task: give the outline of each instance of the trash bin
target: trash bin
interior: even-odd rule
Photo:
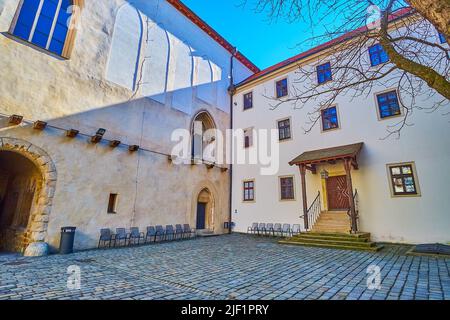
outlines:
[[[59,251],[60,254],[69,254],[73,252],[73,248],[75,233],[76,227],[62,227],[61,230],[60,248]]]

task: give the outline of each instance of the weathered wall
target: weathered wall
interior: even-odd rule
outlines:
[[[218,128],[222,130],[229,127],[228,100],[219,100],[218,96],[226,96],[226,92],[221,92],[219,84],[228,79],[230,53],[164,1],[85,1],[72,54],[69,60],[60,59],[7,34],[19,1],[13,0],[3,3],[4,9],[0,11],[0,68],[3,74],[0,83],[0,113],[6,115],[19,114],[30,120],[46,120],[49,125],[65,129],[74,128],[87,135],[92,135],[101,127],[107,130],[104,138],[121,140],[125,144],[138,144],[143,150],[132,154],[123,146],[112,150],[106,143],[90,144],[87,136],[80,135],[74,139],[66,138],[63,131],[49,127],[42,132],[35,130],[27,123],[17,126],[9,126],[5,117],[1,122],[0,136],[23,139],[46,151],[56,165],[58,180],[49,221],[46,240],[54,247],[58,247],[60,227],[70,225],[78,227],[75,245],[77,249],[96,246],[100,227],[110,228],[164,224],[187,223],[195,226],[194,200],[205,184],[210,184],[210,189],[218,199],[214,222],[214,232],[223,232],[223,223],[228,217],[228,173],[216,168],[208,169],[204,166],[175,166],[163,155],[145,150],[152,150],[169,155],[173,144],[170,140],[172,131],[179,128],[189,129],[194,114],[201,110],[207,110],[212,116]],[[191,61],[192,56],[183,56],[186,47],[220,69],[217,76],[201,80],[198,72],[199,66]],[[164,55],[159,45],[151,42],[164,37],[154,35],[154,24],[163,26],[158,35],[168,34],[172,45],[166,60],[160,63],[169,70],[164,76],[158,72],[159,61]],[[127,19],[140,19],[135,27],[142,23],[142,36],[126,38],[120,32],[126,32]],[[106,214],[109,193],[119,193],[117,214]],[[190,83],[172,78],[183,73],[185,69],[191,72]],[[201,99],[200,90],[195,84],[211,88],[206,94],[212,99]],[[120,64],[133,56],[137,57],[135,68],[130,71],[130,65]],[[243,67],[236,76],[241,79],[249,75],[250,71]],[[134,11],[135,15],[119,15],[122,10]],[[180,50],[176,48],[176,43],[185,43]],[[139,44],[127,42],[137,40]]]

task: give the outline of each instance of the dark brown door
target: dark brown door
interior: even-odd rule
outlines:
[[[327,187],[327,191],[328,209],[331,210],[347,210],[349,207],[349,201],[347,187],[346,176],[334,176],[328,178],[326,183]]]

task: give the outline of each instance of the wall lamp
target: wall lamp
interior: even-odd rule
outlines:
[[[14,114],[9,117],[9,124],[15,125],[19,125],[22,121],[23,120],[23,116],[17,115]]]
[[[109,146],[113,148],[114,148],[118,147],[121,143],[121,141],[117,140],[112,140],[111,142],[110,140]]]
[[[43,121],[37,120],[39,121],[34,122],[33,127],[34,129],[39,130],[44,130],[46,128],[47,124],[48,123]]]
[[[139,150],[141,148],[137,145],[130,145],[128,149],[129,149],[130,152],[135,152]]]
[[[66,136],[70,138],[73,138],[77,136],[79,132],[80,131],[73,129],[69,129],[71,130],[66,130]]]
[[[106,129],[100,128],[99,128],[94,136],[91,137],[91,143],[97,143],[101,141],[103,137],[103,136],[106,132]]]

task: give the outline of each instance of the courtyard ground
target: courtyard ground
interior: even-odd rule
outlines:
[[[223,236],[128,248],[84,251],[69,255],[55,255],[39,258],[26,258],[16,255],[0,255],[0,299],[237,299],[424,299],[450,299],[450,259],[427,257],[406,256],[409,246],[389,245],[377,253],[280,245],[273,239],[236,234]],[[67,289],[68,266],[79,266],[81,273],[81,289]],[[373,284],[373,273],[367,273],[368,266],[378,266],[381,271],[381,283],[379,289],[368,288],[367,281]]]

